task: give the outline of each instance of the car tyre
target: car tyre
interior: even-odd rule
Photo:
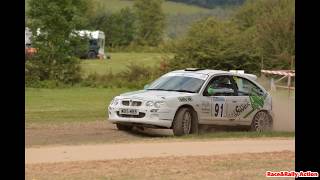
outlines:
[[[118,130],[124,131],[128,131],[132,130],[133,126],[130,125],[116,124]]]
[[[251,126],[251,131],[263,132],[267,131],[271,131],[273,127],[273,122],[272,118],[269,113],[268,113],[265,111],[261,111],[257,112],[252,121]]]
[[[188,108],[180,108],[177,113],[173,122],[173,127],[172,127],[174,136],[178,136],[187,135],[191,133],[192,124],[193,120],[193,115],[192,110],[191,110]]]

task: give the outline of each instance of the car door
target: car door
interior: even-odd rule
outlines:
[[[206,87],[203,93],[203,98],[204,96],[206,104],[210,103],[210,111],[207,115],[206,119],[210,120],[209,123],[212,124],[217,124],[221,125],[228,124],[229,119],[227,115],[228,104],[232,98],[230,97],[236,96],[235,92],[235,88],[234,85],[231,80],[231,76],[225,75],[219,75],[221,76],[216,76],[212,78]],[[209,88],[215,89],[213,95],[208,92]]]
[[[233,97],[231,105],[230,105],[227,113],[230,118],[234,118],[234,123],[237,124],[246,124],[250,123],[257,108],[253,107],[254,99],[258,98],[258,99],[262,98],[263,94],[263,91],[253,83],[247,79],[242,77],[234,76],[233,76],[232,80],[233,82],[236,86],[236,95],[238,96]]]

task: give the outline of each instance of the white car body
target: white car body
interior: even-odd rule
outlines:
[[[271,96],[267,91],[255,81],[256,76],[248,74],[216,70],[180,70],[169,72],[161,77],[174,76],[182,76],[196,78],[200,79],[204,81],[199,91],[195,93],[157,90],[143,90],[125,93],[115,97],[110,104],[108,108],[109,121],[113,123],[121,123],[140,126],[164,128],[172,128],[176,113],[182,107],[187,107],[191,108],[196,112],[198,124],[219,125],[225,125],[230,126],[243,125],[250,126],[255,115],[258,111],[265,111],[273,118]],[[239,78],[243,78],[240,82],[248,80],[261,90],[260,103],[260,107],[253,99],[257,97],[251,97],[248,95],[214,96],[205,96],[204,92],[211,79],[221,76],[225,76],[233,78],[237,83]],[[131,115],[136,113],[140,115]],[[120,114],[121,110],[124,114]]]

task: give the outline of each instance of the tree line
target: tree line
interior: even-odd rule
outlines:
[[[145,46],[157,46],[162,40],[163,35],[165,26],[165,16],[163,12],[162,7],[163,0],[135,0],[133,7],[127,7],[122,9],[118,12],[107,12],[105,7],[108,3],[98,2],[93,3],[101,7],[95,12],[95,14],[89,18],[89,22],[87,25],[87,29],[98,29],[104,31],[106,38],[106,43],[107,47],[118,47],[129,46],[130,44]]]
[[[232,5],[234,6],[241,5],[246,1],[244,0],[169,0],[171,1],[184,3],[198,6],[208,8],[214,8],[220,6],[228,6]]]
[[[295,8],[293,0],[248,0],[232,17],[230,21],[223,21],[210,17],[199,21],[192,26],[186,37],[181,40],[177,41],[172,45],[170,50],[175,53],[175,57],[169,61],[171,69],[190,67],[197,67],[226,70],[235,69],[242,69],[252,73],[259,74],[260,69],[290,69],[292,61],[294,68],[295,46]]]

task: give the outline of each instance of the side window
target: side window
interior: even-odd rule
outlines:
[[[249,96],[256,95],[260,96],[263,95],[263,91],[257,86],[248,80],[243,78],[234,76],[233,78],[235,81],[237,85],[238,91],[238,95],[241,96]]]
[[[235,91],[234,92],[234,87],[231,80],[229,76],[217,76],[219,77],[214,77],[208,84],[203,94],[205,96],[230,96],[234,95]]]

